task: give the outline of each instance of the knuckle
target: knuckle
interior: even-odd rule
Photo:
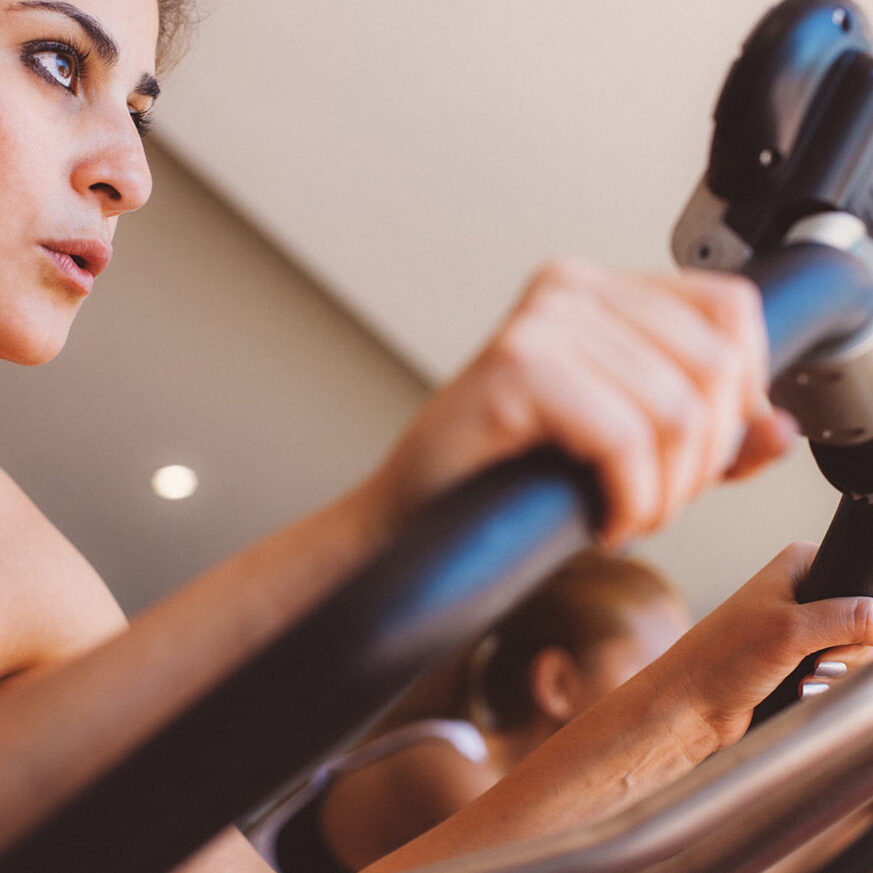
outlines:
[[[526,300],[522,317],[530,317],[537,318],[550,322],[553,331],[564,325],[566,320],[574,317],[572,302],[574,296],[566,286],[553,284],[547,284],[534,289]]]
[[[781,642],[781,646],[787,649],[803,649],[803,639],[806,626],[802,616],[798,614],[797,606],[788,606],[777,611],[768,621],[767,632],[772,634],[772,638]]]
[[[526,373],[536,360],[539,350],[542,346],[542,332],[536,319],[528,317],[515,320],[500,333],[492,343],[489,351],[491,360],[502,370],[517,375]]]
[[[595,269],[587,262],[581,259],[568,257],[559,257],[548,260],[535,271],[528,287],[533,291],[541,288],[557,286],[562,287],[573,285],[591,278]]]
[[[819,548],[816,544],[806,541],[794,541],[784,548],[773,562],[781,566],[781,572],[785,573],[791,581],[792,590],[805,578]]]
[[[628,415],[623,421],[614,423],[607,437],[606,443],[613,463],[622,465],[629,469],[638,469],[642,465],[649,465],[654,458],[656,441],[654,430],[650,421],[642,415],[638,416]]]
[[[743,358],[739,349],[732,343],[717,339],[711,344],[710,353],[710,359],[704,373],[704,385],[710,395],[715,394],[722,395],[729,391],[736,389],[742,381],[743,369]]]
[[[724,275],[725,294],[736,302],[743,311],[754,313],[760,308],[760,293],[756,285],[749,278],[739,275]]]
[[[731,336],[738,337],[745,329],[748,322],[747,308],[744,304],[742,295],[738,295],[726,289],[724,294],[717,295],[713,298],[711,306],[715,319]]]
[[[702,430],[705,423],[705,414],[691,387],[678,381],[671,392],[662,399],[658,416],[658,430],[661,440],[671,445],[684,443]]]
[[[851,614],[851,618],[854,641],[860,643],[873,643],[873,598],[867,597],[858,597],[855,602]]]
[[[781,560],[790,566],[805,565],[814,555],[817,549],[816,544],[806,541],[794,541],[784,548],[779,556]]]
[[[702,299],[712,319],[730,335],[739,338],[744,338],[761,319],[761,298],[756,286],[749,280],[741,276],[719,276],[716,285],[709,285],[705,289],[701,288]]]

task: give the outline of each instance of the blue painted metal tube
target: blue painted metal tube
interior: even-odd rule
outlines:
[[[771,357],[771,374],[775,377],[821,343],[833,341],[858,334],[873,318],[873,277],[864,263],[852,254],[819,244],[798,244],[779,249],[753,259],[742,272],[761,288]]]

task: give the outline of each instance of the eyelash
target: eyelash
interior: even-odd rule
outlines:
[[[130,109],[130,115],[140,136],[144,138],[151,132],[153,121],[151,110],[140,111]]]
[[[78,93],[79,84],[88,80],[90,49],[86,49],[69,38],[68,40],[36,40],[25,43],[22,47],[21,57],[25,64],[42,79],[74,95]],[[68,88],[51,75],[35,56],[44,52],[55,52],[68,58],[73,66],[73,82],[76,84]],[[153,122],[151,110],[142,111],[130,109],[130,116],[140,136],[145,137],[149,132]]]

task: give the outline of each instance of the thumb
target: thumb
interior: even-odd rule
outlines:
[[[861,645],[873,645],[873,598],[864,596],[833,598],[799,605],[799,615],[803,617],[802,628],[804,654],[840,646]]]
[[[750,475],[768,463],[784,454],[791,445],[793,439],[799,431],[796,421],[788,412],[780,409],[772,409],[766,413],[755,418],[749,423],[738,453],[732,464],[725,473],[725,478],[732,479],[740,478]]]

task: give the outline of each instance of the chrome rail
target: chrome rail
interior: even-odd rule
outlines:
[[[491,849],[419,869],[418,873],[758,873],[873,799],[873,668],[867,668],[824,696],[797,704],[753,731],[734,746],[719,753],[673,785],[611,819],[586,828]]]

